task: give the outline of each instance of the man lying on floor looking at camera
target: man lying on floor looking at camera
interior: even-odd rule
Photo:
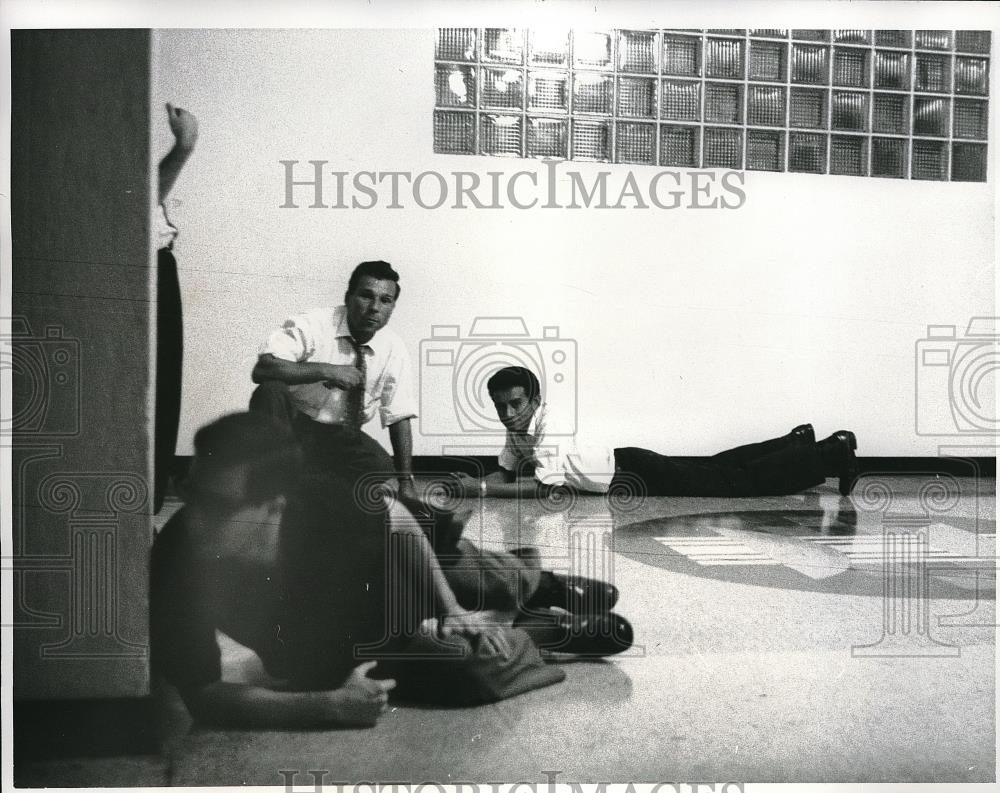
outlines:
[[[266,727],[371,726],[385,710],[392,688],[406,699],[445,704],[473,704],[498,700],[563,680],[563,670],[543,662],[537,643],[565,652],[607,655],[625,649],[632,641],[628,622],[608,612],[537,619],[552,606],[573,606],[572,593],[528,559],[512,554],[469,554],[461,563],[452,558],[460,591],[455,594],[422,528],[402,505],[362,504],[354,488],[335,476],[301,467],[301,451],[291,430],[264,416],[244,413],[227,416],[199,430],[195,438],[195,456],[183,494],[186,504],[155,538],[151,562],[151,651],[153,672],[177,687],[194,718],[225,725]],[[273,687],[224,683],[217,629],[255,652],[270,675],[284,682]],[[450,550],[460,556],[472,545],[456,539]],[[588,582],[608,602],[610,585]],[[481,574],[470,587],[467,571],[478,564]],[[496,613],[469,611],[469,607],[494,608]],[[522,606],[531,613],[516,616]]]

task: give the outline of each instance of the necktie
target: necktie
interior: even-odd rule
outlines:
[[[361,374],[361,384],[347,392],[347,409],[345,417],[346,424],[356,429],[361,429],[365,422],[365,388],[367,376],[367,367],[364,346],[351,337],[350,340],[355,351],[355,366]]]

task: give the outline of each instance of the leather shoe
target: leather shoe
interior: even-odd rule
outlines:
[[[599,614],[610,611],[616,605],[619,595],[618,589],[611,584],[595,579],[578,576],[571,576],[543,570],[537,590],[525,604],[526,610],[532,610],[557,607],[575,614]]]
[[[616,654],[628,649],[633,644],[633,630],[629,622],[623,617],[614,613],[607,613],[585,616],[553,612],[549,615],[520,615],[514,622],[514,627],[524,628],[540,650],[591,657],[603,657]]]
[[[856,435],[852,432],[845,430],[839,430],[818,444],[819,449],[826,471],[827,475],[839,477],[839,491],[842,496],[848,496],[859,474],[859,468],[855,452],[857,445]]]
[[[808,423],[797,426],[791,430],[790,435],[792,439],[802,444],[810,444],[815,443],[815,435],[813,426]]]

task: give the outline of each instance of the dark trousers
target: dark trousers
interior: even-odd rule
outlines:
[[[788,495],[813,487],[826,481],[824,467],[815,443],[803,443],[789,435],[724,451],[709,458],[696,459],[666,456],[637,446],[615,449],[617,474],[612,486],[644,490],[645,495],[658,496],[730,497]]]
[[[175,455],[181,402],[183,350],[183,324],[181,298],[176,261],[170,249],[164,248],[158,251],[156,325],[157,331],[155,416],[154,439],[154,478],[153,509],[155,514],[161,510]]]
[[[352,483],[375,484],[379,481],[386,481],[396,476],[392,458],[379,443],[361,430],[341,425],[324,424],[313,420],[298,411],[294,405],[287,384],[279,381],[268,381],[259,385],[252,394],[249,406],[250,411],[264,414],[290,427],[302,445],[307,466],[330,473]]]

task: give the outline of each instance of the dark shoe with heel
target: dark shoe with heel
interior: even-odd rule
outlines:
[[[794,440],[801,444],[808,444],[815,443],[815,435],[813,426],[808,423],[795,427],[789,434]]]
[[[853,432],[841,429],[817,444],[824,466],[826,475],[839,477],[839,491],[842,496],[848,496],[859,474],[859,468],[855,452],[857,448],[857,439]]]
[[[588,657],[604,657],[620,653],[633,645],[633,628],[623,616],[612,613],[606,613],[585,616],[552,612],[547,615],[533,614],[523,614],[514,621],[514,626],[525,629],[539,649],[551,652],[564,653]]]
[[[542,571],[538,588],[525,605],[526,610],[534,610],[552,607],[557,607],[575,614],[599,614],[610,611],[618,601],[619,593],[616,587],[611,584],[595,579],[578,576],[570,576],[549,571]]]

